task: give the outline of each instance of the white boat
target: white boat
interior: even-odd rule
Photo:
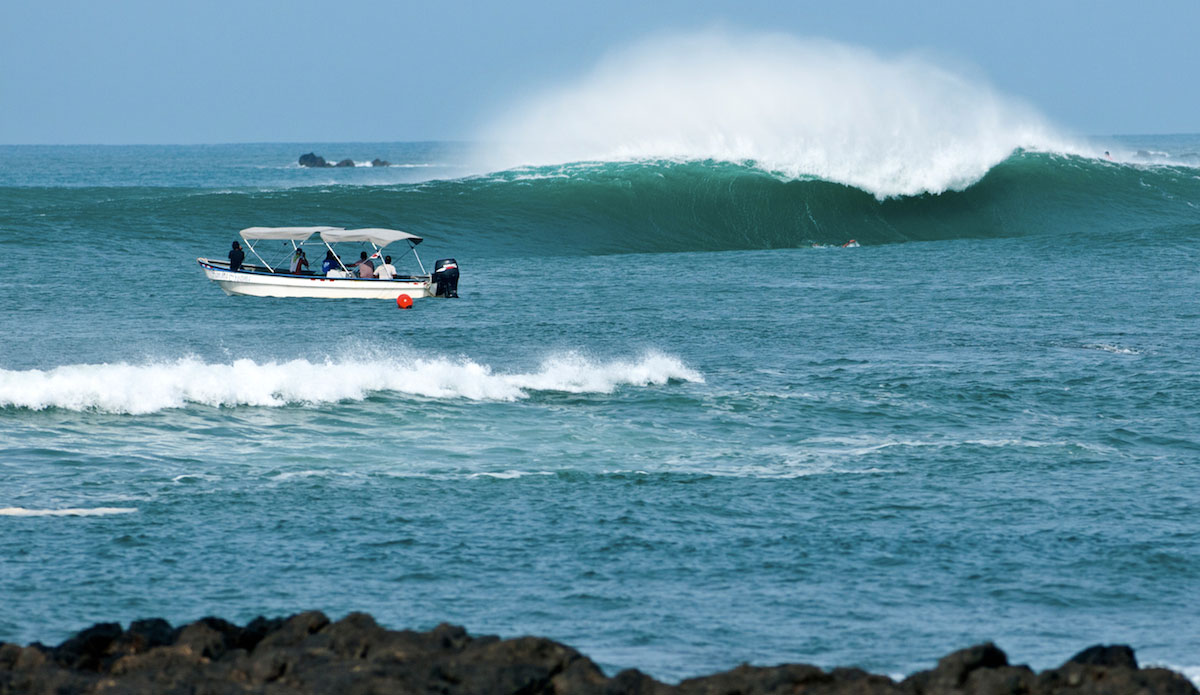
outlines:
[[[457,297],[458,264],[452,259],[438,260],[433,273],[427,273],[416,252],[416,246],[424,239],[404,231],[376,228],[348,229],[336,227],[250,227],[239,232],[249,250],[262,265],[243,264],[240,268],[231,269],[229,260],[198,258],[198,262],[208,278],[215,283],[228,295],[275,297],[359,298],[396,300],[405,295],[412,299],[436,296]],[[382,248],[396,242],[406,242],[420,270],[420,274],[408,275],[399,274],[390,279],[360,278],[338,258],[338,267],[325,274],[300,272],[291,272],[289,262],[293,255],[307,243],[314,234],[318,236],[322,245],[337,257],[332,244],[358,242],[370,245],[374,253],[368,255],[373,260],[380,259]],[[281,269],[264,260],[255,245],[264,241],[283,241],[286,252]]]

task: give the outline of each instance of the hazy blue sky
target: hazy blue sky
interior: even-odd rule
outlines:
[[[1200,0],[1131,3],[1073,2],[753,2],[613,0],[589,3],[507,0],[496,3],[266,0],[175,2],[160,0],[5,0],[0,3],[0,143],[172,143],[370,141],[469,139],[489,114],[539,88],[567,82],[589,69],[604,52],[654,34],[723,26],[740,31],[774,31],[834,39],[889,54],[914,50],[933,51],[945,63],[980,73],[1002,91],[1026,99],[1059,125],[1081,134],[1200,132]]]

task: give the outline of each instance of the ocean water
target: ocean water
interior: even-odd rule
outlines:
[[[1200,668],[1200,135],[1106,138],[1089,150],[1013,148],[974,178],[894,170],[877,186],[740,159],[619,157],[480,171],[471,143],[402,143],[0,148],[0,452],[0,641],[55,643],[93,622],[161,616],[177,622],[213,614],[237,621],[304,610],[369,611],[390,628],[460,623],[476,634],[545,635],[577,647],[611,672],[633,666],[668,681],[748,663],[805,662],[907,674],[967,644],[993,639],[1016,661],[1049,668],[1090,643],[1130,643],[1143,663]],[[196,256],[223,257],[241,227],[317,224],[394,227],[426,236],[420,258],[457,257],[463,272],[459,300],[420,300],[407,312],[386,301],[228,298],[202,276]],[[389,168],[301,170],[295,158],[311,150],[332,160],[387,158]]]

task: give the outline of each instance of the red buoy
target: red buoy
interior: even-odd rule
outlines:
[[[411,308],[413,303],[412,299],[409,295],[405,294],[401,294],[397,297],[396,302],[398,308],[403,309],[407,309]]]

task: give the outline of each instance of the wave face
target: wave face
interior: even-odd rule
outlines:
[[[881,199],[866,190],[818,178],[791,179],[750,165],[715,161],[596,162],[521,168],[484,176],[409,184],[225,190],[162,188],[3,189],[0,226],[20,231],[0,244],[41,236],[83,244],[103,243],[106,253],[118,244],[135,253],[147,242],[180,238],[179,219],[201,233],[186,251],[170,250],[171,255],[208,255],[229,245],[226,238],[242,226],[298,220],[354,226],[393,226],[422,233],[428,239],[420,250],[422,258],[613,254],[791,248],[842,243],[853,237],[864,244],[998,237],[1101,238],[1149,233],[1194,234],[1200,205],[1200,169],[1182,164],[1132,164],[1072,155],[1017,150],[964,190]]]
[[[592,252],[660,252],[782,248],[838,244],[852,238],[868,244],[957,239],[1045,235],[1103,237],[1108,235],[1195,227],[1200,203],[1200,173],[1193,167],[1130,165],[1070,155],[1018,151],[990,170],[982,179],[964,190],[880,200],[868,191],[822,179],[784,179],[747,165],[717,162],[597,163],[542,167],[506,172],[478,185],[473,194],[483,207],[506,210],[504,235],[527,238],[539,249]]]
[[[1032,108],[991,88],[981,79],[917,54],[887,59],[864,49],[832,42],[783,36],[709,32],[653,39],[611,55],[581,81],[526,99],[485,129],[480,140],[499,144],[482,154],[483,166],[492,170],[583,161],[708,160],[742,163],[790,178],[815,178],[859,188],[878,198],[962,190],[978,180],[1018,148],[1084,155],[1089,148],[1057,132]]]
[[[532,392],[553,392],[607,394],[624,385],[666,384],[669,380],[703,382],[702,377],[673,357],[650,352],[633,361],[594,362],[576,354],[557,355],[545,360],[537,371],[525,373],[494,373],[490,367],[467,359],[382,357],[311,362],[305,359],[277,362],[240,359],[223,365],[190,358],[168,362],[140,364],[86,364],[62,366],[49,370],[0,370],[0,407],[40,410],[48,408],[128,414],[143,414],[195,404],[217,407],[244,406],[276,407],[292,404],[319,404],[362,399],[381,392],[431,398],[509,401],[527,397]]]

